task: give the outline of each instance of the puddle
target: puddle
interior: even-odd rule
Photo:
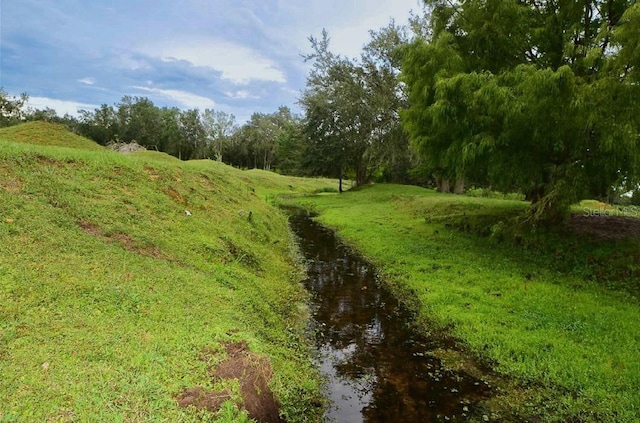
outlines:
[[[326,395],[331,404],[325,415],[326,420],[340,422],[387,422],[392,421],[413,422],[482,420],[482,415],[477,406],[478,402],[489,397],[490,390],[485,383],[466,374],[445,370],[438,359],[429,353],[440,346],[415,334],[407,324],[412,319],[411,313],[378,283],[374,269],[371,265],[338,241],[333,232],[315,223],[303,212],[291,212],[290,225],[299,238],[300,247],[309,264],[305,285],[312,297],[313,328],[319,368],[326,379]]]

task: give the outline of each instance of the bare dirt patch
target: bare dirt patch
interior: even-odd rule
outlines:
[[[273,375],[273,370],[268,357],[249,351],[246,341],[224,344],[228,358],[221,363],[209,369],[209,375],[214,382],[222,380],[237,379],[240,386],[240,393],[244,402],[239,407],[246,410],[250,418],[262,423],[278,423],[282,422],[278,412],[279,406],[269,386],[270,381]],[[217,411],[222,403],[230,398],[227,391],[207,391],[199,387],[186,389],[177,396],[178,404],[182,407],[194,406],[200,409],[205,409],[213,412]],[[200,355],[200,360],[207,361],[209,355],[213,354],[213,350],[205,348]]]
[[[597,239],[613,241],[620,240],[636,239],[640,238],[640,219],[632,216],[600,215],[593,216],[575,215],[570,218],[566,224],[567,228],[576,233],[588,235]]]
[[[182,205],[186,205],[186,202],[184,198],[178,191],[171,187],[170,187],[166,190],[166,194],[175,202]]]
[[[11,194],[19,194],[21,190],[22,184],[18,179],[7,179],[1,180],[0,178],[0,188],[4,189],[5,190]]]
[[[201,387],[196,387],[187,389],[178,395],[177,400],[179,406],[185,408],[191,406],[213,412],[217,412],[225,401],[231,399],[231,396],[228,391],[224,390],[219,392],[213,391],[208,391]]]
[[[36,162],[41,165],[54,167],[60,169],[69,169],[69,168],[73,169],[77,167],[77,161],[70,159],[60,159],[60,160],[45,156],[37,155],[35,158]]]
[[[86,233],[95,237],[102,237],[100,229],[97,225],[91,222],[87,221],[79,221],[78,224],[82,230]]]
[[[169,260],[171,258],[155,245],[140,245],[134,238],[127,234],[121,233],[116,233],[110,236],[104,234],[97,224],[87,221],[81,221],[77,224],[84,232],[107,243],[113,243],[115,241],[125,250],[137,253],[144,256],[159,259]]]
[[[144,166],[144,172],[149,176],[150,180],[155,181],[159,179],[161,177],[157,170],[152,167],[148,166]]]

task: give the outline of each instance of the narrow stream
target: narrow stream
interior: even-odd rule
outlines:
[[[327,397],[331,403],[325,414],[326,420],[340,422],[403,422],[466,421],[472,418],[482,420],[482,415],[475,407],[479,400],[488,398],[490,391],[486,384],[467,375],[444,370],[439,361],[428,353],[439,346],[414,334],[407,325],[412,315],[385,289],[379,285],[373,267],[337,240],[335,234],[314,222],[302,211],[291,213],[290,225],[299,238],[300,247],[308,263],[308,273],[305,285],[312,295],[311,305],[318,364],[326,380]]]

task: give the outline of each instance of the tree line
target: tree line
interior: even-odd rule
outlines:
[[[134,141],[184,159],[208,158],[245,168],[260,168],[295,175],[319,175],[352,180],[357,186],[372,181],[406,182],[433,186],[442,191],[463,192],[468,185],[506,192],[522,192],[531,203],[532,217],[556,222],[565,217],[570,205],[585,197],[613,201],[624,192],[637,189],[640,177],[640,4],[630,0],[586,0],[567,2],[540,0],[425,0],[424,14],[412,15],[407,26],[391,24],[371,34],[359,57],[351,58],[331,52],[329,33],[310,38],[311,52],[303,58],[312,66],[298,101],[303,113],[297,116],[284,106],[270,114],[254,113],[249,121],[239,126],[234,117],[221,111],[156,107],[148,98],[124,97],[119,104],[82,112],[79,118],[57,117],[49,110],[32,112],[28,117],[20,116],[20,99],[2,95],[0,125],[27,118],[58,119],[80,134],[102,143]]]
[[[41,120],[63,124],[76,133],[105,146],[114,143],[136,143],[150,150],[165,152],[183,160],[198,159],[212,159],[242,168],[259,168],[267,170],[278,170],[288,173],[300,171],[297,163],[293,163],[293,145],[298,143],[301,132],[302,117],[292,113],[288,107],[283,106],[273,113],[254,113],[248,121],[242,125],[238,124],[234,115],[211,109],[194,109],[182,110],[175,107],[159,107],[146,97],[124,96],[119,103],[112,105],[104,104],[93,110],[81,110],[78,117],[67,115],[60,118],[53,109],[40,110],[24,107],[28,99],[27,93],[13,98],[0,89],[0,128],[28,121]]]

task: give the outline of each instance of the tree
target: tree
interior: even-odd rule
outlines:
[[[14,125],[21,122],[25,119],[25,111],[24,106],[28,100],[28,96],[25,92],[18,97],[10,96],[0,87],[0,127],[4,127]]]
[[[290,126],[298,119],[293,115],[288,107],[281,106],[278,111],[270,114],[262,113],[253,113],[249,121],[238,130],[230,137],[227,157],[230,157],[229,162],[243,167],[260,168],[267,170],[273,170],[278,164],[279,143]]]
[[[506,190],[520,189],[532,203],[533,217],[553,222],[561,220],[572,203],[588,196],[606,196],[611,187],[624,183],[632,186],[638,182],[638,136],[640,125],[640,87],[637,83],[637,46],[639,42],[640,7],[626,0],[587,0],[576,2],[497,0],[473,0],[467,1],[427,0],[432,12],[428,31],[423,31],[403,52],[402,77],[408,88],[410,105],[401,115],[414,148],[428,161],[447,176],[458,178],[471,174],[487,180],[494,188]]]
[[[298,116],[293,115],[290,121],[285,122],[283,127],[277,140],[277,144],[276,155],[278,163],[278,171],[283,174],[292,175],[303,175],[305,172],[302,166],[305,153],[303,139],[303,128],[302,119]]]
[[[93,111],[83,110],[80,111],[80,122],[79,126],[80,134],[93,140],[102,145],[106,145],[110,142],[118,140],[119,126],[118,117],[114,108],[103,103],[99,108]]]
[[[340,178],[340,184],[345,174],[351,174],[358,186],[371,180],[374,175],[386,166],[393,167],[400,155],[406,155],[406,140],[399,122],[399,110],[404,101],[404,93],[397,79],[399,62],[394,52],[404,41],[403,31],[393,23],[379,32],[372,32],[372,40],[362,53],[360,60],[353,60],[333,54],[329,49],[329,36],[324,30],[320,39],[309,38],[314,52],[304,58],[313,62],[312,69],[307,79],[307,85],[300,102],[306,113],[305,126],[305,135],[308,150],[306,167],[314,173]]]
[[[160,110],[152,101],[147,98],[134,97],[130,105],[128,105],[129,122],[126,139],[129,141],[135,141],[139,144],[145,147],[156,147],[158,138],[161,119]]]
[[[182,143],[182,135],[180,125],[180,121],[181,111],[175,107],[170,108],[164,107],[160,111],[160,125],[158,129],[157,144],[157,149],[160,151],[166,152],[177,157],[180,155],[180,151],[179,147]]]
[[[210,156],[219,161],[223,161],[223,155],[230,138],[238,129],[235,116],[232,114],[228,114],[222,111],[215,111],[210,109],[206,109],[202,115],[202,122],[206,136],[207,148],[206,156]]]
[[[205,129],[201,122],[199,109],[190,109],[179,114],[178,122],[179,134],[178,142],[174,145],[178,158],[182,160],[188,160],[197,157],[196,154],[204,149],[205,141]]]

